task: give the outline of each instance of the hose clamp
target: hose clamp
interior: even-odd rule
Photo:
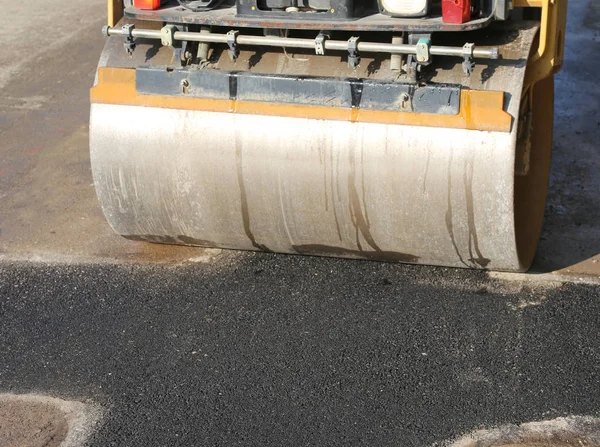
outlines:
[[[419,64],[428,65],[431,61],[431,53],[430,55],[431,40],[427,38],[420,38],[416,45],[416,59]]]
[[[464,74],[468,76],[473,72],[475,65],[473,58],[474,43],[466,43],[463,47],[463,53],[462,51],[463,59],[462,66]]]
[[[161,42],[163,46],[172,47],[174,46],[174,34],[177,30],[177,27],[173,25],[166,25],[168,26],[164,26],[161,30]]]
[[[239,55],[239,51],[237,42],[237,38],[239,34],[239,31],[235,30],[230,30],[232,31],[227,32],[226,36],[227,38],[227,44],[229,48],[229,56],[232,61],[236,59]]]
[[[356,68],[360,63],[361,58],[358,52],[359,37],[351,37],[348,41],[348,65],[352,68]]]
[[[135,24],[126,24],[122,26],[122,31],[124,38],[124,47],[128,55],[131,57],[136,46],[135,40],[133,36],[133,31],[135,28]],[[110,31],[107,29],[107,33]]]
[[[325,41],[330,38],[330,35],[321,31],[317,36],[315,39],[315,53],[318,55],[324,55],[325,53]]]

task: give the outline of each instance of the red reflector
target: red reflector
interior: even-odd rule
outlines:
[[[141,9],[152,10],[160,8],[161,0],[134,0],[132,5],[136,8]]]
[[[443,22],[448,23],[464,23],[469,21],[471,17],[471,0],[442,0],[442,10]]]

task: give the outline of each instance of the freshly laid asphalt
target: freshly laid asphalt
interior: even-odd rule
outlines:
[[[92,265],[0,263],[0,389],[14,393],[39,392],[67,399],[93,402],[105,408],[103,423],[90,440],[90,445],[155,445],[250,446],[317,445],[422,446],[439,444],[475,429],[573,415],[600,416],[600,288],[596,285],[492,280],[482,272],[332,259],[223,251],[208,262],[185,265],[119,264]]]
[[[533,272],[563,272],[559,275],[502,276],[493,280],[484,272],[317,258],[159,246],[128,241],[114,234],[102,216],[95,195],[88,154],[88,95],[104,40],[99,29],[105,24],[106,0],[53,0],[51,8],[41,8],[37,2],[0,1],[0,8],[8,19],[0,30],[4,45],[0,51],[0,394],[46,396],[88,404],[102,415],[89,440],[91,446],[305,446],[434,446],[475,430],[536,421],[563,421],[561,416],[600,416],[600,285],[571,283],[583,274],[596,281],[600,276],[600,161],[598,139],[600,8],[596,0],[570,1],[564,67],[557,76],[552,174],[544,228]],[[8,426],[0,418],[0,432]]]

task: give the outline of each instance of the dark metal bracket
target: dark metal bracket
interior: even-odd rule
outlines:
[[[355,68],[359,65],[361,59],[358,50],[359,37],[353,36],[348,41],[348,64],[351,68]]]
[[[434,84],[423,86],[407,83],[366,79],[315,77],[251,73],[214,70],[179,69],[167,71],[167,67],[139,67],[136,71],[136,89],[141,94],[194,97],[198,98],[283,103],[313,106],[321,106],[325,104],[332,107],[395,111],[455,115],[460,111],[460,85]]]
[[[239,50],[237,42],[237,38],[239,34],[239,30],[232,30],[227,33],[227,44],[229,48],[229,56],[232,61],[236,59],[239,55]]]
[[[135,24],[125,24],[122,28],[124,35],[124,46],[127,54],[131,56],[136,46],[135,39],[133,36],[133,31],[135,28]]]

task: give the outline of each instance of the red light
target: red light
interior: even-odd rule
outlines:
[[[442,14],[444,23],[464,23],[469,21],[471,17],[471,0],[442,0]]]
[[[134,0],[133,2],[133,6],[138,9],[153,10],[160,8],[161,0]]]

